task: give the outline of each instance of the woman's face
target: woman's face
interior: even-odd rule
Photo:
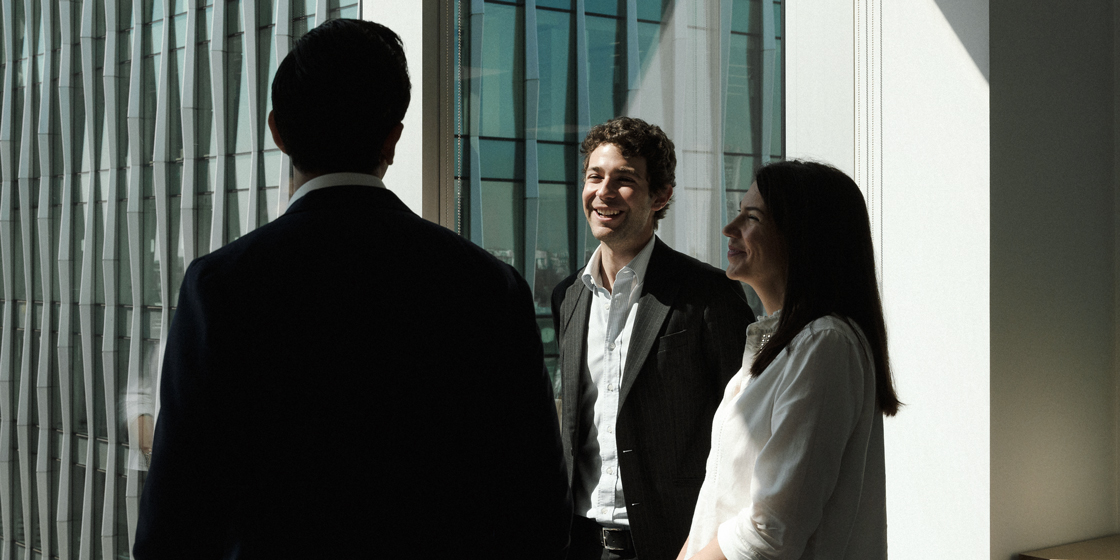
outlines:
[[[787,257],[785,247],[776,226],[758,189],[757,183],[753,183],[742,199],[739,212],[721,232],[730,238],[728,256],[729,263],[726,273],[728,277],[747,283],[765,300],[764,293],[780,302],[784,292],[787,269]]]

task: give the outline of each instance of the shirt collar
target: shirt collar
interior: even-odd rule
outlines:
[[[329,187],[345,185],[357,185],[386,188],[381,179],[374,175],[349,172],[341,172],[339,173],[331,173],[318,176],[304,183],[293,193],[288,202],[289,207],[300,198],[312,191]]]
[[[619,274],[626,270],[633,271],[635,283],[642,283],[656,239],[655,234],[632,260],[620,270]],[[598,286],[602,286],[601,275],[601,245],[595,249],[580,277],[585,285],[594,292]]]

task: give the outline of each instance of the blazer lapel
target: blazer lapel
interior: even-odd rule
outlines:
[[[577,433],[580,415],[579,410],[580,378],[584,376],[588,377],[586,355],[584,349],[586,345],[588,322],[591,304],[591,293],[578,277],[566,292],[561,308],[561,325],[563,333],[561,354],[566,357],[561,366],[562,384],[561,392],[562,396],[561,409],[563,427],[570,442],[577,442]]]
[[[658,238],[649,262],[643,283],[643,292],[639,300],[639,304],[624,368],[620,392],[619,408],[623,405],[629,392],[645,363],[671,307],[680,286],[674,279],[673,252]]]

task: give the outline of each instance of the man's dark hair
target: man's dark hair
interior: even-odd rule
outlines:
[[[675,170],[676,158],[673,143],[659,127],[633,117],[617,117],[604,123],[592,127],[583,141],[580,148],[583,158],[583,168],[586,173],[590,154],[602,144],[611,144],[617,146],[624,157],[628,158],[639,156],[645,158],[650,194],[653,198],[664,191],[667,185],[675,187]],[[669,207],[668,202],[663,208],[655,212],[653,217],[654,225],[666,215]]]
[[[381,148],[389,133],[403,118],[410,101],[410,81],[402,43],[398,35],[386,27],[373,22],[349,19],[328,20],[310,31],[296,43],[277,69],[271,91],[275,124],[285,149],[296,168],[305,173],[355,172],[370,173],[381,164]]]
[[[755,175],[755,183],[786,249],[788,261],[786,286],[777,330],[761,350],[751,366],[751,376],[760,375],[804,327],[817,318],[832,314],[857,324],[869,341],[875,370],[878,405],[885,415],[893,416],[901,405],[894,390],[887,348],[887,335],[878,286],[869,217],[863,195],[853,180],[840,170],[824,164],[806,161],[781,161],[762,166]]]

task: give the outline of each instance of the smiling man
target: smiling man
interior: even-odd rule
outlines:
[[[558,285],[553,294],[553,312],[560,343],[559,365],[562,378],[562,437],[575,506],[569,560],[629,559],[656,560],[675,558],[687,535],[709,452],[712,418],[727,382],[741,366],[747,326],[754,318],[738,283],[728,279],[723,271],[673,250],[654,235],[657,223],[667,213],[675,183],[675,146],[659,127],[634,118],[620,117],[592,128],[580,147],[584,157],[583,209],[592,233],[601,242],[584,268]]]

